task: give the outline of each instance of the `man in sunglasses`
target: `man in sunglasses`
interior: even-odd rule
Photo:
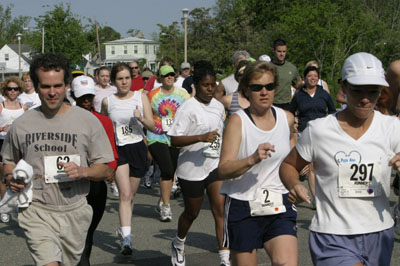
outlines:
[[[273,54],[274,56],[272,61],[273,65],[277,68],[278,74],[278,87],[275,93],[274,101],[274,105],[283,109],[288,110],[290,104],[292,93],[291,87],[293,86],[297,88],[302,85],[302,81],[297,68],[295,65],[285,60],[287,53],[287,43],[283,40],[279,39],[274,41],[273,46]]]
[[[92,217],[92,208],[87,204],[86,196],[89,191],[89,180],[98,181],[103,180],[112,174],[112,169],[106,164],[114,160],[113,152],[104,128],[95,116],[82,108],[70,105],[64,102],[71,75],[68,59],[61,55],[46,53],[35,57],[30,67],[30,75],[41,101],[41,106],[26,113],[13,122],[4,141],[1,152],[3,159],[6,182],[11,191],[15,193],[23,191],[26,185],[15,178],[13,172],[18,162],[22,159],[34,169],[32,196],[29,206],[24,208],[19,208],[18,219],[19,226],[24,230],[26,240],[36,265],[76,265],[79,261],[84,248],[86,236]]]
[[[135,60],[131,62],[130,61],[129,65],[132,75],[132,81],[130,90],[133,91],[139,90],[144,88],[144,83],[142,79],[142,76],[139,74],[140,70],[139,66],[138,61]]]

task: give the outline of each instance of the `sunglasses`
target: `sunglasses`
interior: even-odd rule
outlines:
[[[135,67],[130,67],[130,69],[139,69],[139,67],[137,66]]]
[[[18,91],[21,89],[18,87],[7,87],[7,91],[13,91],[11,90]]]
[[[175,77],[175,73],[171,73],[173,72],[166,74],[167,75],[162,75],[163,79],[164,78],[171,76]]]
[[[260,91],[264,88],[268,89],[267,90],[267,91],[271,91],[275,89],[275,83],[271,83],[267,84],[249,84],[248,86],[251,91],[255,91],[256,92]]]

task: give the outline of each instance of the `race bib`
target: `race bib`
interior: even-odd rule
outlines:
[[[75,154],[77,155],[64,155],[48,156],[44,156],[45,181],[45,183],[57,183],[74,181],[76,179],[70,179],[65,172],[63,167],[57,164],[60,162],[73,162],[79,166],[80,166],[80,155]]]
[[[164,132],[168,132],[170,128],[171,128],[174,121],[174,118],[163,118],[161,119],[162,121],[162,128]]]
[[[118,139],[119,145],[125,144],[134,143],[141,141],[143,137],[142,137],[141,133],[137,127],[137,126],[130,124],[126,124],[124,125],[120,125],[116,126],[116,134]]]
[[[286,212],[286,208],[283,204],[283,201],[282,194],[265,189],[261,189],[258,191],[257,198],[253,201],[249,201],[250,211],[251,216],[259,216],[272,215],[281,213]]]
[[[339,197],[379,197],[382,193],[382,184],[378,181],[381,180],[381,163],[377,162],[373,163],[351,163],[339,164],[339,178],[338,182],[339,186]]]
[[[217,136],[217,137],[213,142],[209,144],[208,148],[207,148],[203,151],[203,155],[206,157],[213,158],[219,158],[220,155],[221,145],[222,140],[220,136]]]

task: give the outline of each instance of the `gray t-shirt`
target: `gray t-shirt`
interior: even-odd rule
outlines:
[[[33,181],[33,201],[37,201],[45,204],[60,206],[73,204],[86,196],[89,191],[89,181],[86,179],[80,179],[75,181],[58,183],[46,183],[44,178],[45,172],[49,173],[48,169],[57,167],[56,163],[49,163],[49,156],[56,156],[52,158],[63,158],[67,155],[79,156],[80,166],[87,167],[93,164],[106,163],[114,160],[112,149],[104,129],[98,119],[88,111],[81,108],[72,106],[66,113],[49,118],[38,108],[33,109],[26,112],[14,122],[9,130],[2,147],[1,154],[3,158],[3,163],[15,165],[22,158],[33,167],[35,175]],[[45,160],[47,165],[45,168]]]

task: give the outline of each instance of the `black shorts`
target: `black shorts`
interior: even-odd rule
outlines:
[[[129,144],[122,146],[117,146],[118,160],[117,164],[118,166],[126,164],[129,164],[129,176],[132,177],[141,178],[145,175],[147,171],[148,161],[147,152],[148,150],[146,145],[143,140],[137,143]]]
[[[170,147],[166,144],[156,142],[148,146],[148,148],[154,160],[159,167],[161,172],[160,177],[163,180],[173,180],[175,172],[177,166],[177,162],[179,154],[179,149],[175,147]]]
[[[182,194],[187,197],[196,198],[200,197],[204,195],[204,192],[207,187],[207,186],[216,181],[220,180],[218,176],[218,168],[215,168],[214,170],[210,172],[208,176],[203,180],[199,181],[190,181],[182,179],[178,177],[179,184],[181,188]]]
[[[264,243],[275,237],[282,235],[292,235],[297,237],[297,225],[296,227],[297,208],[288,201],[288,194],[283,194],[283,202],[286,208],[286,212],[274,215],[260,216],[251,216],[249,202],[235,199],[227,197],[225,205],[225,221],[223,237],[223,246],[233,250],[245,252],[250,252],[255,249],[263,248]]]

